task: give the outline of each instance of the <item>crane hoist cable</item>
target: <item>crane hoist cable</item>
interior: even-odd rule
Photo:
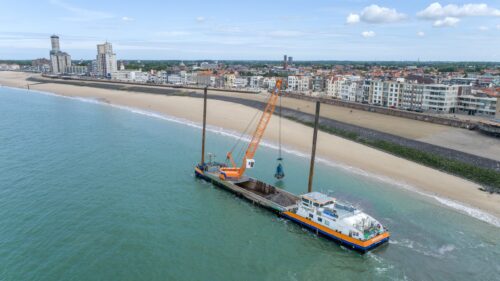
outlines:
[[[282,148],[282,96],[280,93],[279,98],[279,112],[279,134],[278,138],[279,146],[279,151],[277,160],[278,164],[276,168],[275,177],[276,179],[280,180],[284,178],[285,176],[283,165]]]

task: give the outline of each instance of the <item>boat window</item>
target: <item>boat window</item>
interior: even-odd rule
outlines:
[[[309,216],[311,218],[315,217],[314,216],[314,215],[310,213]]]
[[[329,221],[327,220],[325,220],[325,225],[329,226],[327,225],[329,225]]]
[[[322,218],[318,218],[318,221],[321,222],[322,222]]]
[[[310,202],[308,199],[302,198],[302,200],[304,203],[309,204]]]
[[[316,207],[319,207],[319,204],[318,203],[314,203],[312,204]]]

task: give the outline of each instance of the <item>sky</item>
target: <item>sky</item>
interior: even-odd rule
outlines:
[[[297,60],[316,60],[473,61],[500,61],[500,0],[475,2],[441,1],[427,1],[301,0],[203,1],[181,0],[174,1],[60,0],[0,0],[0,59],[30,59],[49,56],[50,35],[56,34],[60,36],[61,49],[69,53],[73,59],[94,59],[96,54],[96,44],[107,41],[112,43],[118,59],[227,60],[280,60],[285,53]]]

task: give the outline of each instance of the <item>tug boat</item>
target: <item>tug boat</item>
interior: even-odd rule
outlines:
[[[390,235],[387,229],[377,220],[365,213],[347,204],[342,203],[334,198],[318,192],[311,192],[300,196],[300,200],[297,204],[297,208],[293,210],[283,212],[281,215],[286,218],[310,229],[318,234],[321,234],[345,246],[362,252],[366,252],[388,241]]]
[[[204,93],[204,107],[201,161],[194,168],[195,176],[242,197],[255,204],[272,211],[280,216],[304,227],[319,235],[326,237],[350,249],[365,253],[389,241],[390,235],[388,230],[382,223],[358,209],[337,199],[316,191],[312,191],[312,185],[320,103],[316,103],[316,115],[308,190],[306,194],[298,196],[285,190],[250,177],[245,174],[245,170],[253,168],[255,164],[254,155],[274,110],[281,86],[281,80],[277,80],[275,89],[271,95],[242,160],[242,164],[238,166],[232,156],[232,152],[227,153],[226,162],[231,164],[214,162],[211,154],[209,160],[205,162],[205,138],[206,122],[207,88]]]

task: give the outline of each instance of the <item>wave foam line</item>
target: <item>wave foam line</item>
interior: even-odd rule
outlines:
[[[443,205],[467,215],[485,222],[500,228],[500,219],[495,216],[484,211],[461,202],[442,197],[432,193],[425,192],[415,187],[403,182],[395,180],[391,178],[373,173],[368,172],[364,170],[327,159],[318,157],[317,160],[318,162],[328,166],[341,169],[354,174],[373,179],[399,187],[409,191],[415,192],[425,197],[433,199]],[[29,92],[34,92],[46,95],[65,98],[99,105],[108,106],[119,109],[126,110],[130,112],[179,124],[186,125],[193,128],[202,129],[202,124],[185,119],[160,113],[138,109],[136,108],[109,103],[96,99],[60,95],[53,93],[35,90],[29,90]],[[207,131],[236,139],[240,138],[241,134],[235,131],[222,128],[218,126],[207,125]],[[310,155],[286,146],[282,146],[282,150],[287,153],[303,158],[308,158]],[[260,145],[273,149],[278,149],[279,145],[274,142],[262,141]],[[242,138],[245,142],[250,142],[251,137],[245,134]],[[18,88],[6,87],[9,88],[20,90]]]

